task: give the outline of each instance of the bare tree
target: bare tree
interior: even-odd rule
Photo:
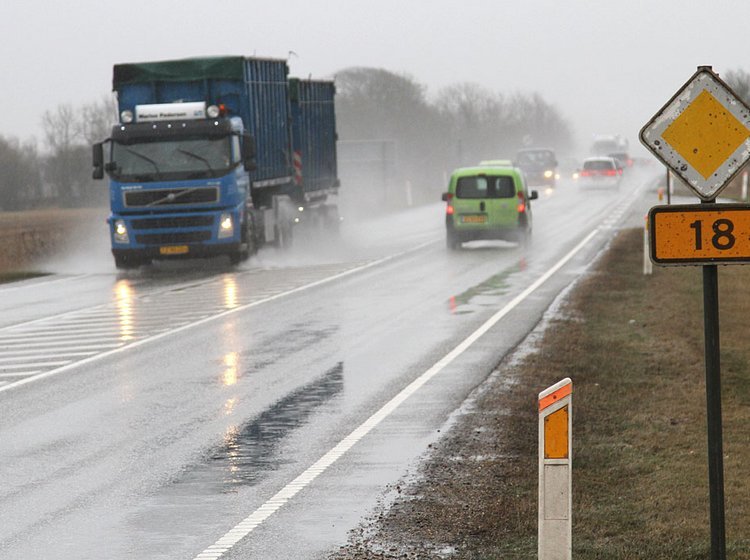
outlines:
[[[36,146],[32,140],[22,145],[17,139],[0,137],[0,167],[3,171],[0,175],[0,210],[18,210],[37,205],[41,195],[41,178],[39,162]]]
[[[82,133],[81,119],[78,112],[69,104],[61,104],[53,111],[46,111],[43,116],[42,125],[49,152],[46,156],[44,166],[44,179],[46,184],[50,186],[53,191],[58,204],[62,206],[78,206],[85,202],[85,186],[90,183],[90,150],[84,140]]]
[[[729,85],[741,100],[750,105],[750,74],[741,68],[734,70],[730,70],[725,73],[724,78],[725,82]]]
[[[109,136],[112,127],[117,121],[117,113],[116,102],[112,96],[106,95],[101,98],[97,101],[85,104],[79,109],[77,117],[77,136],[81,138],[88,145],[100,142]]]

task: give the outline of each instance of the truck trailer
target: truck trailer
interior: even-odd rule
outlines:
[[[315,220],[335,230],[339,220],[334,102],[335,88],[333,82],[289,79],[286,60],[226,56],[114,65],[113,88],[117,96],[119,119],[108,139],[93,146],[93,178],[109,177],[111,215],[108,220],[115,264],[119,268],[134,268],[156,259],[193,258],[225,255],[236,265],[268,242],[284,248],[290,244],[297,224]]]

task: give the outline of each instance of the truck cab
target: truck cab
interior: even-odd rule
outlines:
[[[224,254],[236,263],[248,257],[252,249],[252,240],[249,236],[247,203],[249,190],[248,171],[254,168],[254,141],[244,130],[240,118],[226,118],[220,107],[194,103],[136,105],[135,111],[122,114],[122,123],[113,127],[109,141],[94,146],[94,177],[101,178],[105,172],[109,175],[111,215],[109,221],[113,257],[118,268],[130,268],[145,264],[156,258],[203,257]],[[105,144],[108,148],[106,160],[104,154]]]

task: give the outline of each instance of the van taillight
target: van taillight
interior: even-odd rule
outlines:
[[[517,193],[518,199],[518,205],[517,207],[518,213],[524,213],[526,208],[526,204],[525,197],[524,193],[521,191]]]
[[[448,204],[446,208],[446,214],[449,215],[453,215],[454,213],[454,208],[452,205]]]

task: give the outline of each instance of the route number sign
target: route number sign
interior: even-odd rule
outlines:
[[[661,161],[678,176],[704,201],[712,202],[750,158],[750,110],[722,80],[707,66],[702,66],[657,114],[642,129],[639,136],[642,143]]]
[[[750,263],[750,205],[742,204],[698,204],[694,205],[674,205],[653,207],[649,213],[649,230],[651,234],[651,258],[654,263],[661,265],[680,265],[743,264]]]

